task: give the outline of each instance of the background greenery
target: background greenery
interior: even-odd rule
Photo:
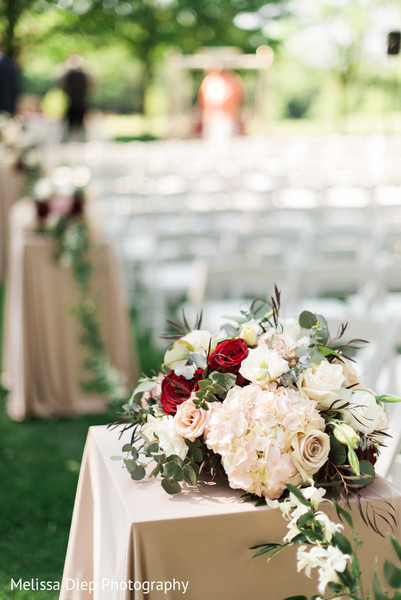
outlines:
[[[307,3],[297,0],[290,3],[285,0],[139,0],[0,0],[0,39],[5,47],[16,55],[21,68],[22,92],[41,101],[45,95],[54,90],[68,56],[77,52],[84,57],[93,79],[92,108],[107,112],[130,114],[165,115],[170,93],[165,68],[167,55],[174,50],[189,55],[204,47],[235,46],[248,53],[253,53],[261,44],[274,48],[275,56],[266,104],[272,105],[271,117],[275,122],[290,119],[325,123],[331,130],[348,128],[344,117],[365,116],[365,125],[374,117],[370,130],[393,130],[387,127],[388,117],[400,111],[401,69],[399,56],[386,56],[386,34],[400,21],[390,13],[398,4],[392,0],[351,0],[347,3],[319,0],[310,3],[319,8],[308,16]],[[373,59],[364,46],[364,34],[374,28],[378,6],[389,11],[386,25],[379,33],[380,58]],[[308,48],[307,41],[296,47],[292,41],[303,32],[306,39],[319,27],[327,27],[319,45]],[[199,70],[186,74],[195,99],[202,75]],[[245,77],[248,107],[252,108],[255,84],[253,74]],[[326,43],[333,57],[326,62],[317,60],[320,54],[324,56]],[[339,27],[344,33],[342,37],[336,33]]]

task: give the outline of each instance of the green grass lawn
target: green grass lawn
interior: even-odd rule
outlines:
[[[9,420],[5,410],[6,402],[5,393],[1,392],[0,402],[0,479],[1,483],[0,504],[0,600],[48,600],[59,597],[57,591],[10,591],[10,579],[61,581],[80,463],[88,429],[92,425],[104,424],[113,420],[113,413],[52,421],[33,420],[19,424]],[[141,340],[141,366],[146,371],[152,367],[157,367],[159,356]],[[2,336],[2,314],[4,290],[0,285],[0,341]]]

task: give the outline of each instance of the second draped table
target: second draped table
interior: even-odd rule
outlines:
[[[75,283],[69,268],[55,263],[54,257],[55,245],[49,236],[28,231],[22,226],[29,207],[25,202],[15,204],[11,212],[10,274],[7,289],[5,316],[5,335],[3,359],[5,368],[4,383],[10,390],[8,410],[11,417],[20,420],[35,416],[44,418],[82,414],[104,410],[105,401],[97,396],[88,396],[81,391],[80,382],[85,379],[83,364],[87,351],[80,343],[80,328],[71,311],[78,298]],[[113,365],[125,373],[127,385],[131,385],[137,373],[137,366],[131,336],[131,332],[115,250],[108,239],[98,235],[90,254],[93,269],[91,284],[94,299],[98,308],[98,316],[106,349]]]

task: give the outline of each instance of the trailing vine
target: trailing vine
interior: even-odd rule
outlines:
[[[97,393],[106,398],[109,403],[119,405],[130,397],[129,389],[125,386],[123,373],[113,366],[107,354],[101,331],[98,313],[98,308],[91,292],[91,280],[93,272],[93,267],[89,257],[89,253],[93,246],[88,225],[86,221],[77,210],[75,215],[73,209],[67,214],[60,217],[49,231],[56,244],[55,258],[58,263],[70,268],[72,273],[79,296],[76,304],[72,309],[72,313],[76,319],[81,329],[80,342],[87,350],[87,355],[84,361],[83,366],[88,376],[86,380],[80,382],[81,387],[86,394]]]

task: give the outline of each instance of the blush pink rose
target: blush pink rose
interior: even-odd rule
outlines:
[[[203,434],[208,418],[208,412],[201,408],[197,408],[191,398],[190,398],[178,406],[174,419],[175,428],[177,433],[184,438],[192,442]]]

